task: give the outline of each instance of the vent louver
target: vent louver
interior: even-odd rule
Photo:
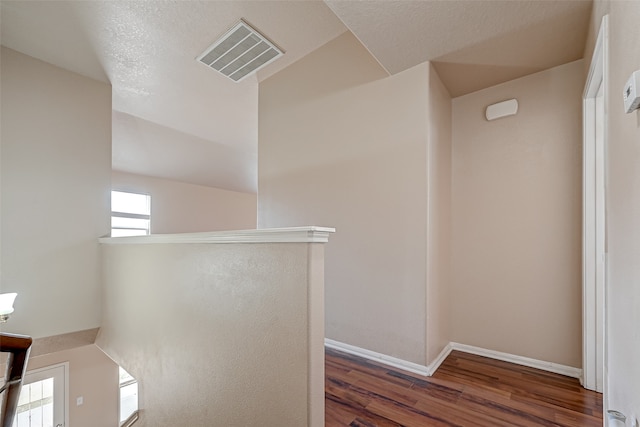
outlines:
[[[196,59],[203,64],[219,72],[234,81],[238,82],[281,56],[283,52],[265,37],[242,20],[229,30],[222,38],[215,42],[200,55]]]

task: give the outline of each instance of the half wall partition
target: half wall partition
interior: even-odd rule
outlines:
[[[295,228],[148,236],[101,239],[104,282],[102,326],[96,342],[105,352],[139,381],[140,426],[236,426],[263,425],[324,427],[324,245],[333,229],[316,227]]]

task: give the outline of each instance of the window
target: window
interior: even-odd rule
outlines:
[[[119,370],[120,379],[119,383],[120,389],[120,424],[127,420],[128,418],[138,410],[138,383],[127,371],[120,367]]]
[[[28,372],[25,376],[18,401],[17,409],[13,427],[56,427],[65,425],[65,397],[67,364],[61,364]]]
[[[111,221],[111,236],[113,237],[150,235],[150,195],[115,191],[111,191],[111,208],[112,212]]]

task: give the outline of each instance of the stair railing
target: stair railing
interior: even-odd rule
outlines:
[[[4,383],[0,389],[0,425],[3,427],[12,427],[16,413],[22,382],[26,372],[28,358],[32,343],[32,338],[27,336],[15,334],[4,333],[0,333],[0,352],[4,352],[8,353],[8,357],[6,361],[6,371],[4,379]]]

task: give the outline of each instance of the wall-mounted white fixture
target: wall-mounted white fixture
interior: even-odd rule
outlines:
[[[486,117],[489,121],[508,116],[515,115],[518,110],[518,101],[515,99],[511,99],[490,105],[486,108]]]
[[[623,95],[624,101],[625,112],[630,113],[639,108],[640,108],[640,94],[639,90],[640,84],[640,70],[633,72],[625,86]]]
[[[13,304],[18,293],[6,293],[4,294],[0,294],[0,323],[6,322],[10,314],[14,312]]]

